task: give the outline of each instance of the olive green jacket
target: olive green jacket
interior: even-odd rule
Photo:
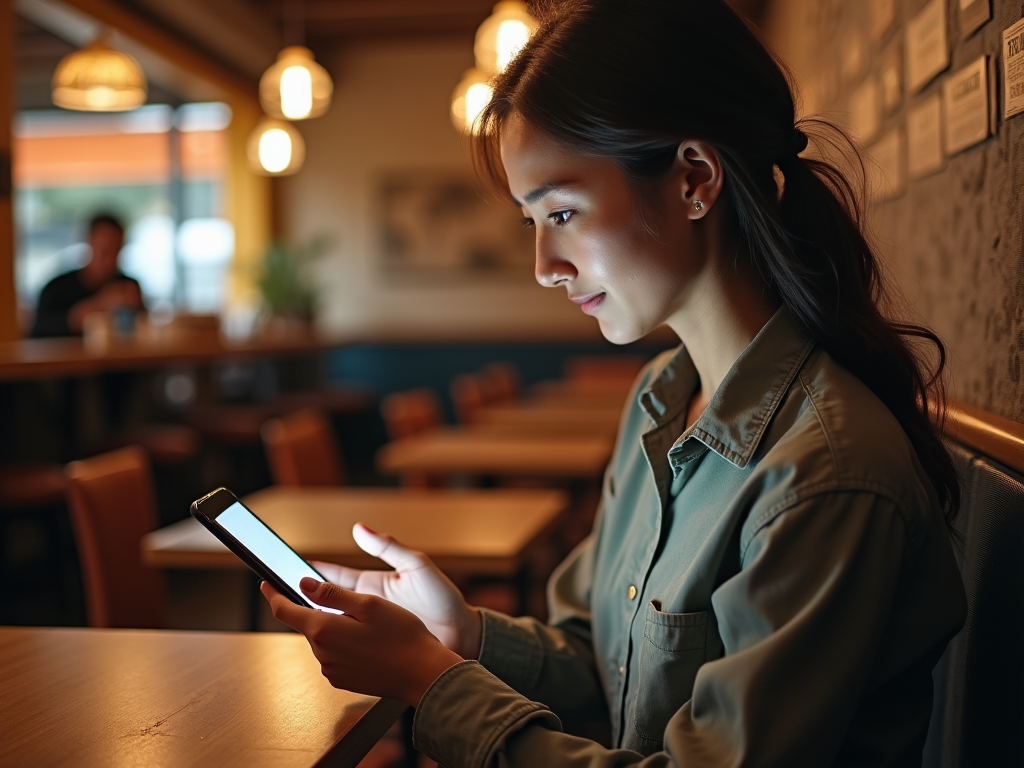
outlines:
[[[558,568],[549,585],[550,625],[485,611],[480,658],[453,666],[425,693],[415,718],[416,746],[448,768],[487,766],[677,765],[682,766],[919,766],[932,703],[931,669],[966,616],[966,597],[937,499],[902,428],[873,393],[804,335],[784,307],[772,318],[738,359],[702,416],[685,430],[686,412],[699,380],[685,347],[657,358],[642,374],[623,418],[594,533]],[[604,727],[606,746],[594,739]]]

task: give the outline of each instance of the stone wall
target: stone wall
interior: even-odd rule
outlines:
[[[905,183],[889,195],[877,195],[870,207],[870,223],[879,249],[914,311],[944,338],[951,354],[951,395],[956,399],[1024,423],[1024,248],[1024,113],[1003,121],[1001,33],[1024,14],[1020,0],[991,0],[992,19],[965,38],[960,33],[961,0],[945,0],[951,65],[916,93],[907,91],[905,73],[905,37],[908,23],[929,0],[895,0],[895,21],[881,34],[872,30],[875,8],[885,7],[884,0],[776,0],[765,23],[765,37],[791,68],[802,92],[804,113],[823,113],[852,129],[867,130],[874,135],[867,143],[869,155],[881,136],[894,135],[904,142],[908,111],[942,90],[944,79],[985,53],[996,59],[994,92],[998,116],[993,137],[946,159],[940,171]],[[864,84],[874,77],[881,90],[887,64],[902,57],[902,95],[890,111],[882,110],[877,130],[863,113]],[[904,175],[906,159],[905,144],[901,149]]]

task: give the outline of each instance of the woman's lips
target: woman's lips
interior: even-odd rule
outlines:
[[[579,305],[585,314],[594,314],[604,301],[606,295],[603,291],[598,293],[576,297],[570,297],[570,300]]]

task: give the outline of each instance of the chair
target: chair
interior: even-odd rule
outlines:
[[[1024,655],[1020,652],[1024,636],[1024,575],[1021,568],[1020,544],[1024,539],[1024,478],[993,460],[957,446],[952,451],[962,479],[962,508],[956,524],[963,538],[962,572],[968,599],[968,614],[964,628],[950,643],[934,671],[935,701],[923,762],[924,768],[972,768],[976,766],[1016,765],[1021,763],[1020,745],[1016,730],[1024,720]]]
[[[329,420],[323,412],[313,409],[305,409],[286,416],[269,420],[263,425],[262,435],[274,483],[285,486],[336,486],[344,483],[341,457]]]
[[[409,438],[426,431],[440,427],[443,422],[440,402],[435,392],[428,388],[420,388],[388,395],[381,401],[381,412],[389,438],[394,441]],[[442,478],[417,472],[404,473],[401,478],[402,485],[411,488],[441,487],[444,483]]]
[[[66,469],[67,497],[83,570],[89,625],[96,627],[158,628],[162,626],[164,617],[165,589],[162,572],[142,565],[140,554],[140,539],[155,528],[156,512],[150,468],[143,448],[133,446],[69,464]]]
[[[59,504],[64,501],[65,489],[65,480],[60,464],[44,463],[21,463],[0,466],[0,508],[30,508]]]
[[[486,405],[484,390],[480,377],[470,374],[463,374],[453,378],[450,385],[450,393],[457,421],[461,424],[465,425],[474,423],[478,417],[479,411]]]
[[[441,425],[443,421],[440,401],[434,391],[427,387],[387,395],[381,402],[381,412],[389,438],[395,440],[406,438]]]
[[[612,385],[623,383],[627,386],[632,383],[647,361],[643,356],[633,355],[607,355],[603,356],[576,356],[567,360],[564,367],[565,378],[581,384],[605,384]]]
[[[497,362],[487,366],[480,371],[479,377],[483,392],[485,403],[489,405],[508,405],[513,404],[518,400],[520,391],[520,377],[518,371],[512,364],[504,362]]]

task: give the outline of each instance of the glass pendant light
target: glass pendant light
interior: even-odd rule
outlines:
[[[283,176],[293,174],[301,168],[305,153],[305,146],[301,135],[295,127],[286,121],[266,117],[256,127],[250,136],[247,145],[247,154],[251,168],[258,174],[270,176]]]
[[[329,108],[333,92],[333,83],[327,71],[315,61],[312,51],[303,45],[288,45],[279,52],[276,62],[265,71],[260,80],[259,95],[264,111],[272,117],[290,120],[302,120],[320,116]],[[285,31],[284,36],[286,41],[298,40],[301,44],[304,36],[303,0],[291,0],[283,5]]]
[[[456,129],[465,134],[476,134],[479,130],[478,120],[482,111],[490,101],[493,92],[488,80],[477,68],[471,68],[465,72],[461,80],[453,93],[451,105],[451,116]]]
[[[529,13],[526,5],[518,0],[503,0],[495,5],[492,14],[481,24],[476,33],[474,49],[477,68],[489,77],[503,71],[532,35],[538,26],[537,22]]]
[[[269,116],[291,120],[299,120],[313,118],[323,114],[329,108],[333,91],[333,83],[327,71],[315,61],[312,52],[304,46],[288,46],[279,53],[276,62],[266,70],[260,80],[259,93],[261,104]]]
[[[59,63],[52,78],[52,100],[56,106],[73,110],[105,112],[123,111],[136,108],[145,103],[148,89],[146,78],[137,61],[129,55],[111,48],[101,37],[85,48],[67,55]]]

